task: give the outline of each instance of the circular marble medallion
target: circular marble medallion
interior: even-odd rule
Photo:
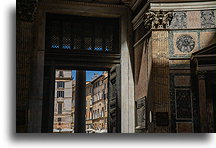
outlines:
[[[178,50],[184,53],[188,53],[192,51],[193,50],[195,46],[195,42],[191,36],[189,35],[183,35],[179,37],[178,36],[176,43]]]

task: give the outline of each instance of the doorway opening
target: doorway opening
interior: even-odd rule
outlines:
[[[65,107],[61,98],[66,98],[66,93],[61,90],[66,88],[57,88],[58,92],[54,88],[66,86],[67,82],[61,82],[62,78],[62,72],[56,72],[58,69],[62,71],[67,70],[71,73],[76,70],[76,77],[72,75],[70,79],[76,82],[71,82],[74,86],[75,94],[71,93],[71,98],[75,96],[74,102],[75,106],[74,115],[71,112],[71,120],[75,121],[66,127],[70,129],[66,132],[84,133],[85,132],[102,132],[121,133],[121,90],[120,55],[120,44],[119,25],[120,23],[119,18],[101,18],[67,15],[53,14],[46,13],[46,29],[44,73],[43,90],[42,123],[42,132],[63,132],[61,126],[64,120],[60,116],[54,119],[55,114],[60,114],[64,114],[61,111],[58,113],[58,109],[63,110]],[[94,91],[89,94],[87,88],[93,87],[91,91],[96,89],[95,83],[102,77],[99,76],[90,82],[86,82],[88,70],[91,71],[97,70],[98,71],[106,71],[107,75],[107,86],[108,92]],[[107,100],[106,105],[100,104],[101,98],[106,98]],[[92,109],[86,109],[88,104],[92,103]],[[97,107],[93,110],[95,102],[99,102]],[[59,102],[55,103],[55,97],[59,99]],[[59,77],[57,85],[56,76]],[[96,118],[101,118],[105,120],[99,120]],[[88,94],[89,96],[86,102],[86,99]],[[100,99],[99,99],[95,96],[100,96]],[[90,120],[87,123],[86,119]],[[107,119],[104,119],[105,115]]]
[[[107,111],[108,105],[108,71],[86,71],[86,98],[85,107],[86,111],[85,116],[85,129],[86,133],[107,133],[107,125],[108,109]],[[53,129],[53,133],[74,133],[75,119],[75,112],[76,90],[76,70],[64,70],[56,69],[55,73],[55,93],[54,106]]]

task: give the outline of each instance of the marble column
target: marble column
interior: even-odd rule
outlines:
[[[85,122],[86,106],[86,71],[81,70],[77,70],[76,73],[76,83],[75,106],[75,119],[74,132],[77,133],[85,133],[85,128],[86,120]]]
[[[207,132],[207,119],[206,115],[207,117],[206,106],[206,89],[205,74],[207,72],[203,71],[199,71],[197,72],[198,80],[199,96],[199,106],[200,122],[200,130],[202,131],[199,131],[203,133]]]

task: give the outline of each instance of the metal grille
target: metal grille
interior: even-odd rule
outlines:
[[[103,41],[102,38],[95,38],[95,46],[94,50],[98,51],[102,51],[103,46],[102,48],[103,45],[102,44]]]
[[[65,49],[71,49],[71,24],[69,22],[65,22],[64,24],[63,22],[63,29],[62,44],[62,48]]]
[[[106,38],[105,41],[105,51],[111,51],[112,49],[112,41],[113,43],[112,37],[110,38]]]
[[[51,50],[51,49],[68,50],[81,50],[103,52],[119,52],[119,21],[118,19],[89,17],[77,16],[54,14],[47,14],[46,39],[46,49]]]
[[[58,30],[59,22],[55,21],[53,21],[51,31],[51,42],[50,47],[53,48],[59,48],[60,46],[60,42],[59,44],[60,39],[59,38],[59,34]]]
[[[85,37],[84,40],[84,49],[87,50],[92,50],[92,38],[88,37]]]
[[[79,37],[75,37],[74,40],[74,48],[72,49],[79,49],[77,50],[81,49],[81,38]]]

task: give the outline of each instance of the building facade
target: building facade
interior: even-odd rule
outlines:
[[[93,128],[94,130],[98,130],[100,131],[107,132],[107,127],[108,129],[107,122],[107,118],[108,114],[107,113],[108,95],[108,73],[103,73],[103,74],[99,76],[96,78],[91,82],[93,87],[92,92],[92,118],[93,116],[92,120]]]
[[[92,126],[93,122],[92,120],[93,118],[93,114],[92,116],[93,109],[93,105],[92,101],[93,103],[92,94],[92,87],[93,89],[91,82],[87,82],[86,85],[86,129],[87,131],[91,129],[93,129],[93,124]]]
[[[72,122],[72,114],[71,116],[72,110],[72,89],[73,85],[75,82],[76,81],[72,80],[72,74],[71,70],[56,70],[55,89],[55,93],[54,112],[54,119],[53,132],[72,132],[71,124]]]
[[[107,110],[108,100],[108,74],[109,73],[105,72],[103,74],[99,76],[96,73],[92,79],[92,81],[86,82],[86,116],[85,114],[86,122],[86,132],[93,133],[91,132],[102,133],[106,133],[107,131],[108,126],[107,125],[107,118],[108,114]],[[76,116],[75,115],[75,95],[76,87],[74,84],[74,88],[72,94],[74,94],[73,96],[72,113],[72,117]],[[72,130],[74,127],[74,118],[72,124]]]

